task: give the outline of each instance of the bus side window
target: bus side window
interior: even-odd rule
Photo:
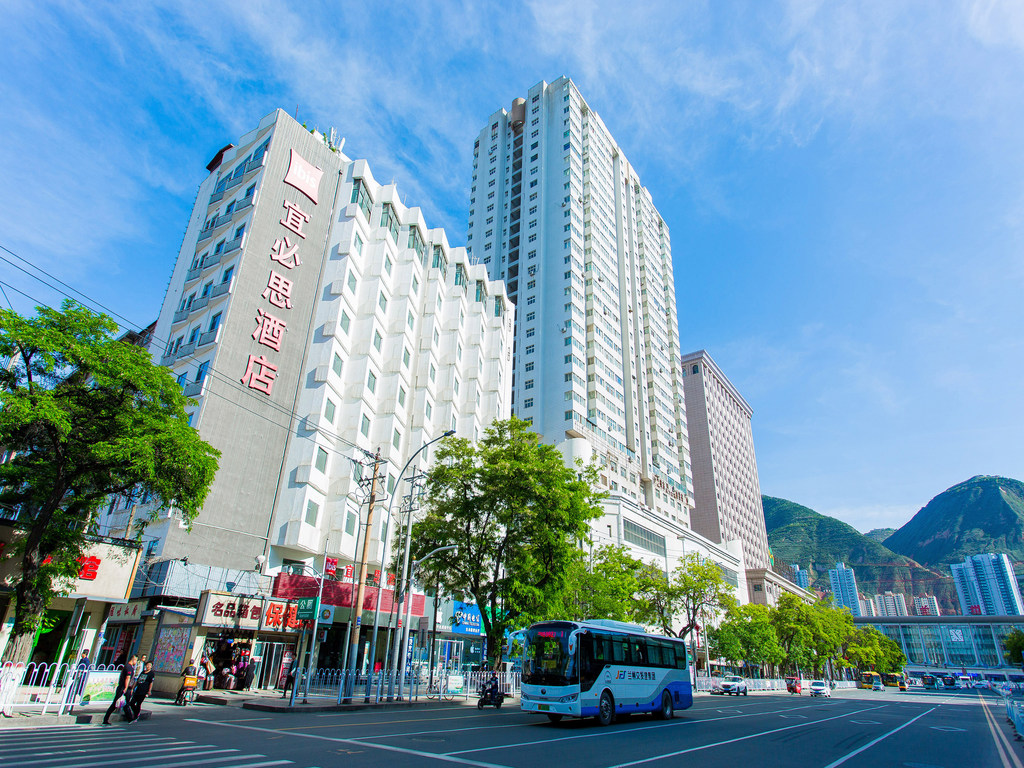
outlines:
[[[633,663],[640,666],[649,666],[648,644],[645,638],[637,638],[631,643],[633,652]]]
[[[611,638],[612,652],[612,662],[620,664],[630,663],[630,656],[629,652],[628,641],[622,638]]]
[[[652,666],[663,666],[663,641],[652,639],[647,639],[647,645],[648,663]]]
[[[688,664],[687,651],[685,645],[681,644],[675,644],[676,660],[676,667],[679,669],[688,669]]]

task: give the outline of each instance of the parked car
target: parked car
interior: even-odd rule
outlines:
[[[813,680],[810,684],[809,688],[810,696],[814,697],[818,696],[831,697],[831,689],[828,683],[823,680]]]
[[[885,687],[880,679],[876,679],[872,686],[872,691],[884,691]]]
[[[731,695],[747,695],[748,691],[746,680],[740,676],[733,675],[722,678],[720,683],[723,693]]]
[[[989,689],[990,685],[989,681],[982,679],[975,679],[973,683],[973,688],[978,689]]]

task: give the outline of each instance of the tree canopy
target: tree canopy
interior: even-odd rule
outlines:
[[[21,571],[16,587],[15,625],[4,660],[23,660],[29,654],[31,639],[49,602],[74,579],[90,534],[96,533],[95,511],[112,495],[136,490],[150,494],[161,510],[173,506],[188,524],[198,514],[216,472],[219,452],[203,441],[189,424],[185,408],[189,402],[167,369],[154,365],[146,349],[116,337],[117,325],[111,320],[68,300],[59,311],[41,306],[36,317],[25,318],[12,311],[0,310],[0,358],[9,358],[9,365],[0,372],[0,442],[9,457],[0,467],[0,505],[24,532],[13,554],[21,557]]]
[[[540,442],[524,421],[514,418],[494,422],[477,444],[461,438],[447,438],[440,443],[425,486],[426,516],[413,525],[413,556],[419,559],[440,546],[456,545],[458,549],[439,552],[421,564],[418,572],[426,583],[438,583],[444,592],[459,597],[470,597],[480,608],[490,656],[495,662],[499,661],[506,628],[517,628],[545,615],[549,604],[560,600],[568,572],[578,556],[578,543],[588,538],[588,522],[600,514],[599,495],[592,487],[596,474],[592,467],[567,467],[559,450]]]
[[[542,618],[579,620],[596,619],[610,619],[622,621],[633,621],[637,605],[635,597],[639,589],[638,575],[644,566],[641,561],[631,556],[625,547],[604,546],[590,552],[578,551],[567,567],[564,587],[558,600],[550,603],[548,613]]]
[[[722,570],[715,562],[696,553],[687,553],[681,558],[677,567],[668,577],[658,565],[646,563],[640,574],[635,618],[641,623],[657,627],[667,635],[683,638],[702,625],[709,622],[735,604],[733,589],[725,580]]]

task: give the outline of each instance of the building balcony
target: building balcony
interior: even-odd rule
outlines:
[[[176,355],[176,359],[180,359],[190,357],[195,352],[196,346],[195,341],[190,343],[186,344],[179,348]]]
[[[243,235],[235,238],[226,244],[222,253],[222,255],[227,255],[241,248],[244,237],[244,232]]]
[[[219,335],[219,327],[200,335],[196,345],[197,349],[215,343]]]
[[[237,187],[242,183],[244,178],[244,174],[231,178],[227,183],[225,187],[225,192],[226,192]]]
[[[184,396],[190,398],[199,398],[203,393],[205,382],[205,377],[202,381],[194,382],[187,384],[183,389]]]
[[[172,318],[172,324],[177,324],[184,321],[188,318],[190,313],[190,309],[182,309],[175,313]]]
[[[223,198],[225,194],[225,189],[220,191],[216,191],[211,195],[210,202],[211,205],[215,203],[220,202]]]
[[[211,291],[209,297],[211,301],[216,298],[226,295],[230,293],[233,280],[227,280],[229,281],[224,281],[214,287]]]
[[[197,243],[202,243],[209,239],[213,236],[213,227],[204,230],[200,232]]]
[[[169,367],[173,363],[176,358],[176,353],[172,352],[168,352],[161,357],[160,361],[160,365],[165,367]]]
[[[250,195],[240,200],[237,204],[233,213],[235,216],[253,206],[254,202],[254,195]]]
[[[244,174],[248,175],[262,168],[264,164],[266,156],[266,152],[258,158],[254,158],[247,163]]]
[[[196,279],[201,275],[202,271],[202,265],[201,263],[197,266],[189,270],[186,275],[185,282],[187,283],[192,281]]]
[[[204,259],[200,268],[204,270],[220,263],[223,257],[223,252],[221,253],[208,254]]]
[[[188,310],[191,313],[197,312],[201,310],[206,308],[209,303],[209,296],[204,296],[194,300]]]

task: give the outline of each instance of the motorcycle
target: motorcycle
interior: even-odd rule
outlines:
[[[479,698],[477,704],[478,709],[482,710],[484,706],[493,705],[495,708],[500,709],[504,700],[504,694],[499,690],[492,689],[490,686],[484,686],[478,691]]]

